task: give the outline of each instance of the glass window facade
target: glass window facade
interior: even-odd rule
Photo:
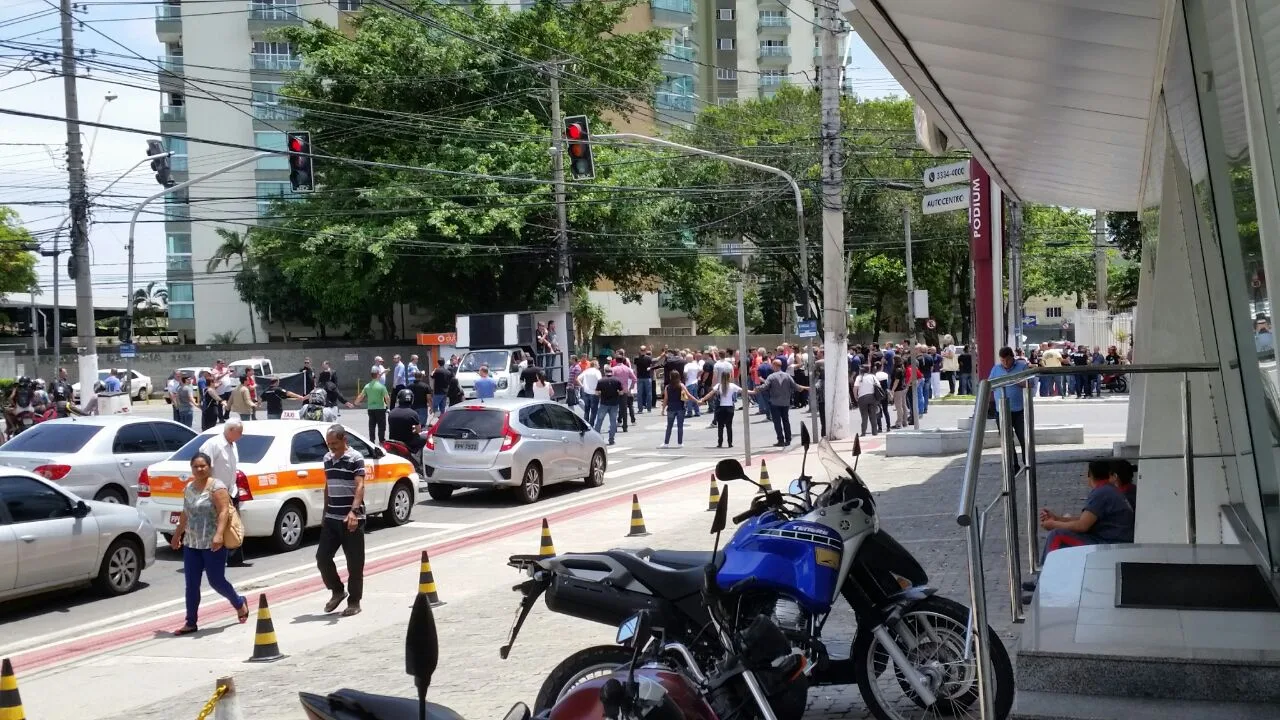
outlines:
[[[174,319],[194,319],[194,292],[192,282],[169,282],[168,287],[169,297],[168,306],[169,318]]]
[[[277,150],[283,152],[286,148],[286,136],[284,132],[266,131],[257,131],[255,135],[255,147],[265,150]],[[265,157],[257,160],[256,167],[260,170],[288,170],[288,157],[280,154],[279,156]]]

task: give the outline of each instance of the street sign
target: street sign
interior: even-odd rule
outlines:
[[[929,317],[929,301],[928,290],[914,290],[913,306],[914,316],[915,319],[923,319]]]
[[[930,318],[925,321],[925,325],[926,329],[931,330],[935,330],[937,326],[936,319]]]
[[[1023,327],[1037,327],[1038,324],[1036,315],[1024,315],[1022,321]]]
[[[929,188],[958,183],[967,183],[969,179],[969,168],[971,163],[967,160],[929,168],[923,172],[923,186]]]
[[[810,338],[817,337],[817,320],[800,320],[797,325],[797,335],[802,338]]]
[[[968,186],[923,196],[922,201],[922,211],[926,215],[958,210],[964,210],[968,208],[970,197],[970,191]]]
[[[137,354],[137,349],[135,344],[131,343],[122,343],[119,347],[118,353],[121,358],[132,359],[136,358]]]

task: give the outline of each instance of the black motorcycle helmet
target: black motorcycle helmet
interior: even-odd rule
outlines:
[[[30,378],[25,376],[21,376],[17,382],[17,387],[25,389],[30,388],[31,384]]]
[[[397,400],[397,404],[405,406],[410,406],[414,400],[414,396],[412,391],[408,389],[402,389],[397,394],[396,398]]]

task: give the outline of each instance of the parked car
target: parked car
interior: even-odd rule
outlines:
[[[429,430],[422,454],[423,472],[428,482],[428,492],[434,500],[447,500],[458,487],[486,488],[493,487],[514,487],[521,502],[532,503],[540,499],[544,486],[559,482],[583,479],[590,488],[603,484],[607,463],[606,441],[579,417],[560,404],[543,400],[515,398],[472,400],[449,407]]]
[[[127,371],[122,368],[116,369],[103,369],[98,372],[98,381],[104,381],[108,374],[114,372],[120,378],[123,385],[126,374],[130,379],[130,394],[133,399],[140,401],[146,400],[150,395],[154,387],[151,378],[134,370]],[[78,381],[72,385],[75,401],[80,403],[81,385]]]
[[[135,509],[124,505],[81,500],[56,484],[29,472],[13,468],[0,468],[0,601],[69,586],[90,583],[106,595],[122,595],[137,588],[144,569],[155,561],[156,533],[152,524]]]
[[[196,433],[187,426],[165,419],[133,415],[105,415],[101,416],[76,416],[39,423],[0,446],[0,464],[27,470],[54,482],[80,497],[110,503],[136,505],[138,472],[150,464],[165,459],[195,437]]]
[[[240,501],[240,513],[247,537],[271,537],[278,551],[292,551],[301,545],[305,528],[319,526],[323,511],[325,485],[323,463],[327,450],[324,433],[332,423],[291,420],[247,421],[237,445],[239,470],[236,480]],[[410,519],[420,480],[409,460],[389,453],[348,430],[348,443],[365,458],[367,476],[364,499],[368,515],[379,514],[392,525],[402,525]],[[138,479],[138,507],[162,533],[171,536],[182,510],[183,490],[190,474],[189,460],[220,428],[198,435],[172,455],[143,469]]]

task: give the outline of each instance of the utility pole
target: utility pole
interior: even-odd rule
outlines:
[[[1108,288],[1106,245],[1107,236],[1105,212],[1101,210],[1095,210],[1095,234],[1093,246],[1096,279],[1095,280],[1096,308],[1104,317],[1108,312],[1107,296]]]
[[[904,206],[902,210],[905,239],[905,263],[907,298],[907,337],[912,347],[914,347],[916,340],[915,328],[916,322],[914,307],[914,298],[915,288],[913,274],[911,218],[911,207]]]
[[[77,77],[71,0],[61,0],[60,4],[62,71],[64,86],[67,139],[67,160],[69,173],[71,250],[76,290],[76,317],[78,338],[79,378],[83,388],[90,388],[97,378],[96,328],[88,245],[88,202],[78,114]],[[55,277],[58,270],[55,255]]]
[[[560,65],[558,61],[553,61],[548,66],[550,94],[552,145],[551,150],[554,194],[557,216],[557,299],[562,311],[569,312],[572,304],[571,293],[569,246],[563,154],[564,146],[564,129],[561,116],[559,82]]]
[[[821,4],[821,82],[822,200],[823,323],[825,352],[824,391],[827,414],[827,437],[832,440],[848,438],[851,421],[849,404],[847,291],[845,267],[843,208],[843,153],[841,136],[842,128],[840,109],[841,93],[841,61],[839,44],[840,18],[837,0],[819,0]]]
[[[739,365],[740,377],[745,378],[749,372],[749,366],[750,362],[747,345],[747,337],[745,319],[744,286],[741,275],[736,283],[736,298],[739,344]],[[752,457],[750,435],[750,397],[745,393],[741,393],[742,415],[744,419],[742,426],[742,441],[746,465],[750,466],[752,462]]]
[[[1010,254],[1009,261],[1009,290],[1008,306],[1009,347],[1016,348],[1021,345],[1022,323],[1022,254],[1022,207],[1020,202],[1011,202],[1009,217],[1010,222],[1009,235]]]

